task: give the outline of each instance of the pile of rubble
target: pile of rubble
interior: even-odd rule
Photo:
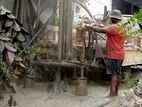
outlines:
[[[137,86],[129,90],[120,91],[119,96],[115,98],[111,99],[108,100],[103,102],[104,103],[102,106],[102,104],[97,107],[142,107],[142,80],[139,80],[139,82]]]

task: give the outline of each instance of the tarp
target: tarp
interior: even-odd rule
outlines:
[[[50,24],[51,25],[55,23],[53,23],[55,19],[54,15],[55,16],[56,14],[57,0],[0,0],[0,4],[2,5],[11,11],[29,32],[30,32],[31,36],[32,37],[36,35],[38,36],[43,31],[46,26],[46,24]]]

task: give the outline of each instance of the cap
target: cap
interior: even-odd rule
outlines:
[[[122,17],[121,11],[117,10],[113,10],[110,15],[111,19],[112,18],[120,19],[121,21]]]

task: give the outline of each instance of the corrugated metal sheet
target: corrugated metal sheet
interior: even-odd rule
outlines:
[[[2,5],[11,11],[12,11],[13,14],[17,17],[18,21],[20,21],[26,29],[30,32],[31,36],[37,35],[38,32],[43,31],[45,27],[43,27],[45,23],[48,24],[50,23],[51,25],[54,21],[54,17],[51,16],[55,16],[56,12],[57,1],[53,0],[0,0],[0,4]],[[42,31],[41,29],[42,27]]]

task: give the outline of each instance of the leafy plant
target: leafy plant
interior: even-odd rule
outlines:
[[[132,72],[124,72],[125,77],[124,82],[124,86],[127,90],[128,89],[132,88],[138,85],[138,80],[136,80],[132,74],[130,73]]]
[[[31,48],[32,49],[25,52],[24,53],[26,54],[22,55],[23,61],[24,59],[25,64],[27,67],[26,66],[27,75],[34,76],[35,74],[35,72],[31,63],[32,61],[37,60],[38,60],[38,57],[41,50],[40,46],[39,48],[36,44],[32,46]]]
[[[0,80],[5,87],[9,92],[9,93],[14,92],[15,92],[15,90],[12,83],[12,78],[10,77],[16,78],[20,78],[25,72],[25,67],[22,62],[22,59],[17,55],[19,51],[16,50],[23,45],[22,43],[26,41],[26,36],[24,35],[29,35],[29,33],[25,30],[20,22],[19,23],[15,16],[13,16],[11,12],[4,7],[2,6],[0,6]],[[13,98],[12,96],[11,98]]]
[[[138,29],[138,28],[133,29],[133,27],[135,27],[137,25],[142,24],[142,9],[138,10],[140,11],[134,13],[130,19],[129,19],[125,22],[124,22],[122,26],[126,28],[128,32],[128,35],[131,36],[136,36],[138,34],[142,34],[142,29]]]

